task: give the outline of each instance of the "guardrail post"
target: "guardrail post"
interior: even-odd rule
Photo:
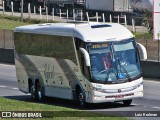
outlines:
[[[125,20],[125,25],[127,29],[127,19],[125,14],[124,18]]]
[[[3,15],[5,11],[4,1],[2,2],[3,8]]]
[[[105,23],[105,17],[103,12],[102,14],[102,18],[104,23]]]
[[[40,19],[42,19],[42,9],[40,5],[39,9],[40,15]]]
[[[96,17],[98,23],[98,12],[96,12]]]
[[[66,13],[67,15],[67,23],[68,21],[68,8]]]
[[[75,22],[75,9],[73,9],[73,19]]]
[[[81,9],[81,21],[83,21],[83,11]]]
[[[54,22],[54,8],[52,8],[52,19]]]
[[[133,18],[132,21],[133,32],[136,32],[135,27],[135,22]]]
[[[46,5],[46,19],[48,22],[48,7]]]
[[[112,15],[110,13],[110,23],[112,23]]]
[[[12,17],[13,15],[13,2],[11,2],[11,7]]]
[[[28,3],[28,18],[31,18],[31,10],[30,3]]]
[[[36,9],[34,5],[34,20],[36,17]]]
[[[118,23],[120,23],[120,19],[118,14]]]
[[[61,15],[61,8],[60,11],[60,22],[62,20]]]
[[[89,16],[87,11],[86,14],[88,23],[89,21]]]

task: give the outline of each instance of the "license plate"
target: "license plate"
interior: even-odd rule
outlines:
[[[115,96],[115,98],[124,98],[124,95],[117,95],[119,96]]]

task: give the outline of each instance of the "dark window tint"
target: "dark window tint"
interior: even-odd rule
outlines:
[[[73,38],[71,37],[62,36],[48,35],[37,34],[25,33],[14,33],[14,37],[15,47],[16,51],[20,54],[34,55],[38,56],[53,57],[59,59],[67,59],[71,60],[75,63],[77,64],[76,59],[74,47],[73,42]]]

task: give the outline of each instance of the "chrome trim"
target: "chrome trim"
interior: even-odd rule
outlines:
[[[131,87],[118,89],[104,89],[93,87],[93,90],[100,92],[107,93],[119,93],[119,90],[121,90],[121,93],[126,92],[132,91],[138,88],[143,85],[143,82],[140,83]]]

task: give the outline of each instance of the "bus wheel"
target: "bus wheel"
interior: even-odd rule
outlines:
[[[31,87],[31,99],[34,100],[35,100],[35,89],[33,85]]]
[[[78,94],[78,100],[79,104],[81,107],[85,107],[86,105],[84,97],[84,95],[81,90],[80,90]]]
[[[132,102],[132,99],[128,100],[124,100],[123,103],[125,106],[130,106]]]
[[[41,84],[40,83],[39,81],[36,85],[36,99],[39,101],[43,101],[44,97],[44,96]]]

